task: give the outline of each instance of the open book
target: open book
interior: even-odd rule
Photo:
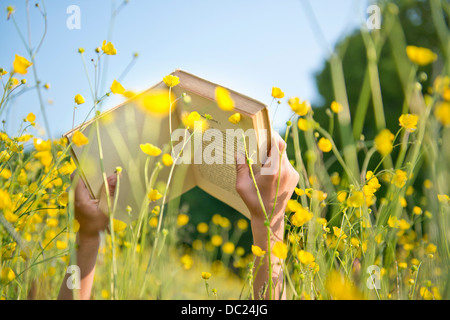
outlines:
[[[71,141],[74,133],[79,130],[89,139],[89,143],[80,147],[73,144],[71,152],[78,169],[93,198],[100,199],[104,190],[102,165],[107,176],[113,174],[118,166],[122,169],[120,180],[115,218],[129,222],[137,217],[143,208],[150,187],[163,193],[172,167],[161,165],[161,158],[164,153],[172,154],[173,160],[182,151],[173,171],[166,201],[173,199],[196,186],[250,218],[249,211],[235,189],[236,177],[235,154],[245,146],[249,155],[255,159],[255,164],[259,165],[266,160],[271,140],[271,128],[268,109],[264,104],[231,90],[227,89],[236,107],[231,111],[224,111],[218,107],[215,97],[217,85],[181,70],[177,70],[171,74],[179,78],[179,84],[169,89],[163,81],[142,93],[78,126],[64,135]],[[196,111],[207,125],[207,130],[195,132],[191,137],[192,129],[186,130],[183,121],[188,113]],[[159,156],[153,157],[143,153],[139,145],[148,143],[158,147],[163,151]],[[229,117],[236,113],[241,113],[241,120],[236,124],[229,121]],[[160,200],[149,205],[160,205]],[[159,161],[159,169],[155,169]]]

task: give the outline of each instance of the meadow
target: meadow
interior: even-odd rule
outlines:
[[[92,295],[94,299],[253,299],[252,290],[256,257],[272,254],[282,260],[283,283],[288,299],[300,300],[319,299],[439,300],[450,298],[450,184],[450,143],[450,5],[444,1],[430,0],[431,17],[439,42],[439,51],[406,43],[397,6],[391,1],[379,2],[384,16],[382,29],[371,30],[362,27],[360,31],[366,52],[367,71],[356,112],[351,112],[343,67],[345,52],[336,50],[329,59],[333,100],[318,120],[315,108],[301,97],[286,97],[282,89],[275,86],[267,95],[271,102],[269,108],[286,108],[293,113],[283,133],[291,163],[300,175],[299,183],[285,210],[285,241],[273,245],[268,253],[246,241],[251,233],[249,220],[237,214],[232,218],[220,212],[207,213],[203,222],[192,217],[196,210],[179,199],[163,205],[170,185],[180,183],[174,180],[159,185],[153,177],[164,166],[176,171],[175,156],[166,152],[168,146],[141,145],[141,150],[157,164],[144,174],[150,183],[147,201],[137,220],[128,224],[113,218],[113,203],[109,204],[110,229],[102,235]],[[70,154],[71,144],[64,138],[48,140],[29,131],[37,126],[51,132],[41,92],[50,89],[49,84],[33,81],[39,78],[35,68],[39,61],[40,45],[30,48],[26,29],[15,24],[15,15],[23,14],[9,5],[0,18],[11,20],[28,53],[25,57],[15,54],[14,60],[0,68],[1,85],[0,116],[8,111],[13,101],[25,91],[36,90],[36,105],[40,106],[43,123],[36,123],[36,114],[23,115],[23,123],[15,134],[0,131],[0,299],[55,299],[69,265],[75,264],[76,237],[79,225],[75,218],[73,184],[78,182],[76,165]],[[105,57],[113,59],[119,48],[107,40],[99,39],[97,48],[78,48],[80,68],[85,68],[92,96],[91,115],[100,114],[99,105],[113,94],[130,98],[135,95],[115,79],[103,93],[98,90]],[[383,104],[379,70],[380,53],[388,40],[391,46],[402,93],[401,115],[395,119],[395,130],[386,125],[393,118]],[[176,77],[168,76],[163,79],[169,96],[158,106],[167,112],[172,106],[171,89],[179,84]],[[192,136],[193,121],[202,119],[197,112],[186,113],[183,129]],[[91,142],[82,132],[77,132],[71,143],[81,146]],[[87,98],[78,93],[70,103],[75,107],[87,103]],[[217,94],[217,108],[229,103],[227,92]],[[86,50],[96,52],[94,64],[86,62]],[[363,134],[368,123],[377,130],[373,136]],[[36,7],[46,22],[45,5]],[[144,208],[151,202],[158,204],[151,210]],[[100,77],[89,78],[88,68]],[[234,123],[240,122],[238,116],[229,119]]]

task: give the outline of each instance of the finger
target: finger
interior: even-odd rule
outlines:
[[[109,194],[110,196],[114,196],[117,184],[117,175],[115,174],[108,176],[107,181],[109,190]]]
[[[87,201],[91,199],[90,196],[90,194],[83,180],[81,179],[79,179],[75,189],[75,199],[79,201]]]
[[[237,180],[244,180],[250,176],[250,174],[247,162],[245,158],[242,154],[237,154],[235,155],[236,169],[236,176]]]

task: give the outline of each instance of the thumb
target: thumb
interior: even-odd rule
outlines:
[[[237,154],[235,155],[236,165],[236,187],[239,192],[239,187],[245,185],[247,181],[250,177],[250,173],[248,165],[245,158],[242,154]]]

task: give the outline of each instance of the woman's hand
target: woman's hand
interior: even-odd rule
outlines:
[[[105,212],[99,207],[99,200],[95,200],[91,199],[88,189],[82,179],[79,179],[75,189],[75,217],[80,225],[79,234],[80,240],[98,239],[100,233],[106,229],[109,224],[109,219]],[[117,180],[115,173],[107,178],[109,188],[110,196],[113,197]]]
[[[251,225],[254,244],[258,246],[263,250],[267,252],[262,262],[259,257],[256,259],[254,268],[259,270],[254,279],[253,288],[255,299],[266,298],[270,297],[268,289],[264,297],[261,293],[267,288],[268,280],[271,275],[274,286],[272,298],[281,299],[286,296],[282,289],[282,269],[281,265],[282,261],[269,252],[268,246],[269,238],[271,249],[276,242],[283,242],[284,234],[284,226],[285,208],[289,199],[290,199],[298,182],[299,175],[289,162],[286,153],[286,143],[275,131],[272,142],[272,147],[268,159],[259,171],[253,174],[261,196],[261,202],[259,197],[247,163],[236,165],[237,172],[236,181],[236,189],[239,194],[250,211],[251,219]],[[272,274],[269,275],[269,255],[271,255]],[[270,236],[268,236],[268,230],[265,224],[265,220],[269,220],[270,230]],[[257,267],[261,262],[261,268]]]
[[[259,171],[254,173],[255,180],[258,187],[267,216],[270,218],[273,211],[272,222],[284,219],[284,211],[288,201],[291,197],[298,182],[299,175],[290,163],[286,154],[286,144],[279,134],[274,131],[272,142],[272,146],[268,159]],[[236,189],[248,208],[251,214],[251,221],[263,224],[266,218],[253,181],[250,172],[248,164],[237,164]],[[276,204],[274,209],[275,199],[276,197]]]
[[[80,178],[75,188],[75,198],[74,202],[75,210],[75,217],[80,225],[77,237],[78,246],[76,252],[76,262],[80,272],[80,287],[78,293],[78,298],[83,300],[90,299],[94,276],[97,256],[100,243],[100,233],[106,229],[109,223],[109,219],[104,211],[100,209],[98,200],[94,200],[90,198],[90,194],[83,181]],[[74,298],[72,286],[67,285],[70,280],[71,273],[66,273],[59,292],[58,300],[68,300]],[[117,181],[116,175],[112,175],[107,178],[110,196],[113,198]],[[74,179],[74,173],[70,178]]]

